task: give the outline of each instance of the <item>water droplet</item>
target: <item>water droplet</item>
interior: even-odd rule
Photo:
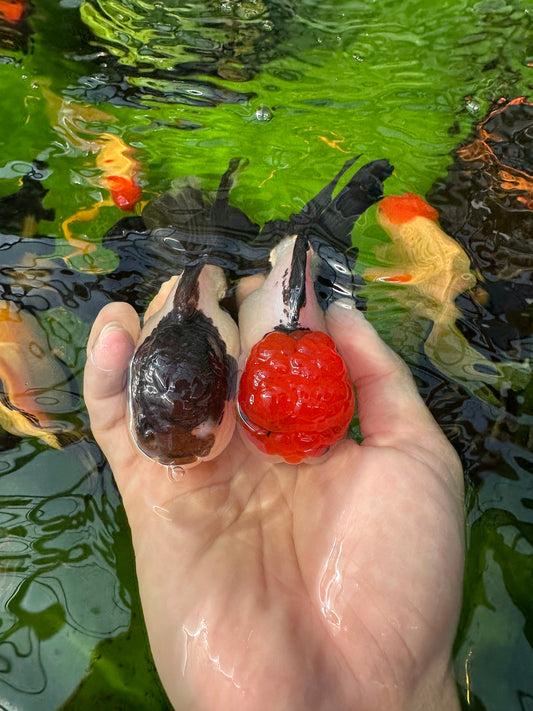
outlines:
[[[169,479],[172,481],[179,481],[183,477],[184,473],[184,468],[178,465],[169,465],[167,469]]]
[[[160,517],[164,519],[169,521],[173,519],[171,517],[169,511],[163,507],[156,505],[152,507],[155,514]]]
[[[260,105],[255,112],[255,117],[257,121],[266,122],[270,121],[273,117],[273,114],[270,108],[264,105]]]

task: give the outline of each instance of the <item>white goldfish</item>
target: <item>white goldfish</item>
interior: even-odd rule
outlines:
[[[366,270],[364,276],[367,281],[378,281],[401,285],[409,292],[411,306],[413,293],[416,297],[418,312],[432,321],[433,325],[424,345],[426,355],[444,374],[496,404],[494,396],[483,384],[503,389],[510,387],[517,389],[524,387],[530,376],[530,363],[495,363],[488,360],[472,347],[455,324],[461,314],[454,303],[458,295],[476,286],[477,280],[467,254],[455,240],[443,232],[438,223],[438,212],[420,197],[411,193],[384,198],[378,206],[377,220],[392,239],[393,244],[387,255],[387,261],[395,265],[384,268],[373,267]]]

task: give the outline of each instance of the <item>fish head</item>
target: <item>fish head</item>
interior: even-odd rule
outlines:
[[[377,222],[386,229],[394,239],[395,234],[399,236],[398,227],[410,222],[414,219],[421,217],[437,223],[438,217],[438,211],[417,194],[407,192],[398,196],[387,196],[379,203],[377,213]]]

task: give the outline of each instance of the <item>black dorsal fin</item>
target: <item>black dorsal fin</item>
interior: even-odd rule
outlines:
[[[298,234],[295,240],[292,257],[288,286],[283,295],[283,299],[287,307],[289,328],[294,329],[299,326],[300,309],[306,304],[306,284],[308,241],[306,235]]]
[[[185,267],[179,279],[174,296],[173,307],[181,317],[185,318],[189,316],[197,310],[199,298],[199,285],[198,280],[202,270],[205,265],[204,262],[199,262]]]

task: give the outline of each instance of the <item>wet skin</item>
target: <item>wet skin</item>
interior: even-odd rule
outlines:
[[[130,306],[118,302],[105,307],[96,320],[90,337],[85,375],[85,395],[94,435],[110,461],[131,526],[141,597],[153,655],[164,686],[175,709],[283,710],[455,711],[459,706],[450,667],[451,650],[460,608],[464,553],[463,530],[463,478],[459,460],[421,401],[407,368],[382,342],[360,313],[334,304],[327,311],[325,325],[346,362],[357,392],[363,444],[342,440],[327,457],[299,465],[273,464],[245,445],[237,430],[222,455],[175,478],[140,454],[130,438],[126,416],[126,372],[140,330],[137,316]]]

